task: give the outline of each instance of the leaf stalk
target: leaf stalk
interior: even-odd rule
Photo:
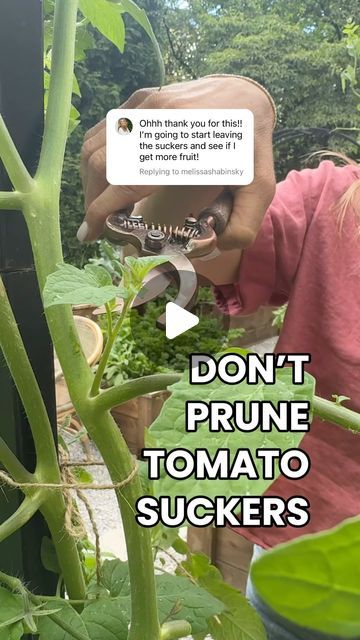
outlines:
[[[314,415],[322,419],[338,425],[348,430],[355,432],[360,433],[360,414],[334,402],[315,396],[312,403]]]
[[[16,190],[25,193],[30,192],[34,186],[34,181],[33,179],[27,170],[19,154],[7,128],[3,118],[0,113],[0,156],[11,182]]]

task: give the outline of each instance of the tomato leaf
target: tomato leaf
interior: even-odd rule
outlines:
[[[156,267],[169,261],[169,256],[157,256],[137,257],[129,256],[125,258],[125,263],[123,271],[123,278],[122,283],[126,290],[136,295],[141,289],[145,292],[146,288],[141,286],[149,273]]]
[[[225,608],[221,601],[200,587],[193,584],[187,578],[166,574],[156,576],[156,586],[160,624],[172,620],[187,620],[191,625],[193,633],[199,633],[208,629],[207,621],[210,617],[220,614]],[[117,603],[118,610],[123,614],[128,622],[130,621],[130,610],[131,606],[128,564],[116,559],[104,562],[102,576],[103,585],[107,588],[111,596],[116,596],[116,600],[111,601]]]
[[[266,640],[266,633],[260,618],[253,607],[249,603],[244,595],[224,581],[219,570],[209,562],[209,558],[205,555],[200,553],[198,554],[189,554],[187,560],[181,564],[194,578],[198,584],[219,600],[225,605],[225,610],[215,618],[209,620],[208,625],[213,640]]]
[[[128,621],[121,611],[117,600],[111,600],[107,598],[100,598],[95,600],[85,607],[81,615],[81,617],[86,627],[90,640],[115,640],[126,640],[128,636]]]
[[[257,591],[263,600],[278,613],[295,623],[323,633],[344,638],[359,638],[360,631],[360,519],[356,518],[345,522],[331,530],[298,539],[294,542],[281,545],[266,553],[252,565],[251,577]]]
[[[86,469],[80,466],[78,467],[74,467],[73,469],[73,473],[77,480],[81,483],[85,484],[89,484],[93,482],[93,477],[91,473]]]
[[[43,292],[45,308],[60,304],[91,304],[96,306],[100,306],[110,301],[115,297],[126,297],[126,291],[120,287],[116,287],[112,283],[110,274],[102,267],[93,265],[88,265],[83,269],[79,269],[71,265],[62,263],[57,266],[57,270],[48,276]]]
[[[305,433],[299,432],[279,432],[275,429],[266,434],[258,429],[252,432],[209,432],[208,427],[205,423],[195,432],[185,432],[185,409],[187,401],[226,401],[232,403],[238,400],[244,401],[248,409],[251,401],[272,401],[275,407],[279,401],[305,400],[311,401],[314,393],[315,383],[314,378],[306,373],[304,385],[293,385],[292,380],[292,370],[288,367],[278,371],[275,384],[269,386],[262,383],[249,385],[245,382],[235,385],[224,384],[216,377],[213,382],[205,385],[190,385],[189,380],[189,371],[185,372],[181,380],[170,387],[172,394],[165,404],[159,416],[148,430],[156,442],[156,447],[164,448],[168,451],[184,448],[195,454],[195,450],[203,448],[205,444],[210,456],[214,457],[219,448],[229,448],[231,457],[235,456],[239,448],[248,448],[251,454],[259,475],[259,479],[253,479],[243,476],[238,479],[207,479],[194,481],[193,476],[179,482],[166,475],[162,464],[160,480],[154,480],[155,495],[175,496],[184,496],[188,499],[201,495],[211,498],[218,496],[227,497],[249,495],[260,496],[274,481],[262,478],[262,463],[256,456],[256,449],[275,448],[282,450],[298,447]],[[278,464],[275,464],[276,477],[279,474]]]
[[[53,600],[44,606],[44,611],[48,610],[49,615],[54,607],[58,607],[59,611],[56,613],[56,617],[64,622],[87,639],[91,640],[84,622],[80,616],[71,605],[67,604],[64,600],[58,599],[60,600]],[[47,640],[51,637],[51,640],[74,640],[73,636],[62,628],[48,617],[42,616],[37,620],[37,624],[39,635],[39,640]]]
[[[193,634],[197,634],[208,630],[208,621],[212,616],[221,614],[225,608],[222,602],[208,591],[200,587],[195,585],[187,578],[164,574],[156,577],[159,615],[160,623],[170,620],[186,620],[191,624]]]
[[[23,629],[22,620],[25,615],[22,598],[8,591],[8,590],[0,586],[0,640],[20,640],[23,635]]]
[[[123,593],[124,595],[128,595],[130,591],[128,564],[117,559],[113,560],[105,560],[102,566],[102,584],[109,592],[111,597],[116,597]]]
[[[120,9],[118,5],[110,3],[106,0],[80,0],[79,8],[84,17],[110,41],[122,52],[124,51],[125,39],[125,28]]]

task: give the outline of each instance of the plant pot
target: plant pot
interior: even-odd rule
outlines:
[[[124,438],[131,452],[139,458],[141,452],[144,447],[145,429],[149,427],[158,416],[165,401],[171,394],[167,391],[146,394],[122,404],[112,409],[111,413],[119,427]]]
[[[85,317],[92,320],[96,320],[96,318],[94,319],[93,313],[97,308],[97,307],[93,305],[82,304],[80,305],[74,305],[73,308],[73,314],[77,316],[80,316]]]

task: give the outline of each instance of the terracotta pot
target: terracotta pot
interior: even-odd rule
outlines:
[[[149,427],[158,416],[165,401],[171,395],[167,390],[160,392],[156,392],[144,395],[113,408],[111,412],[129,448],[133,454],[139,457],[144,446],[145,429]]]

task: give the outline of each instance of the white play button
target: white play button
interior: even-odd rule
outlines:
[[[166,303],[166,337],[171,340],[192,328],[199,323],[199,318],[195,315],[172,302]]]

